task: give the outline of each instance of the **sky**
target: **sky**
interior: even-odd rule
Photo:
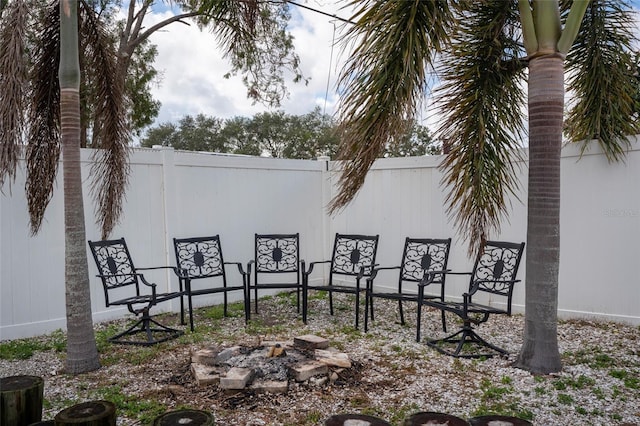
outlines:
[[[216,45],[214,36],[206,30],[201,32],[196,26],[174,23],[151,35],[151,42],[157,45],[158,51],[155,66],[161,76],[159,85],[152,90],[153,96],[163,104],[154,125],[167,122],[176,122],[186,115],[196,115],[200,113],[221,118],[240,116],[250,117],[257,113],[274,110],[262,104],[254,104],[246,95],[246,90],[240,77],[223,78],[231,68]],[[328,114],[334,114],[338,99],[336,87],[336,80],[348,54],[337,41],[347,25],[336,19],[304,8],[291,5],[292,18],[290,22],[290,30],[294,37],[295,49],[301,60],[302,73],[309,79],[309,84],[286,82],[290,95],[279,108],[289,114],[298,115],[306,114],[318,106]],[[298,0],[297,3],[346,19],[350,17],[353,9],[344,9],[345,2],[337,0]],[[426,106],[418,119],[419,123],[435,130],[437,119],[436,114]],[[150,26],[172,14],[172,10],[164,8],[146,17],[145,24]],[[633,0],[634,8],[640,8],[640,0]],[[640,32],[640,13],[637,13],[638,28]]]
[[[214,36],[206,30],[202,32],[194,25],[189,26],[174,22],[150,37],[151,42],[157,45],[158,53],[155,66],[161,75],[160,84],[152,90],[153,96],[163,104],[155,123],[176,122],[185,115],[195,115],[200,113],[221,118],[230,118],[236,116],[251,116],[260,112],[275,111],[260,103],[254,104],[246,95],[246,89],[239,76],[227,79],[223,77],[231,68],[216,45]],[[296,52],[300,58],[302,72],[309,81],[308,85],[286,81],[290,96],[283,100],[280,110],[296,115],[306,114],[318,106],[328,114],[333,114],[337,100],[335,82],[345,55],[337,46],[332,49],[335,40],[344,30],[344,24],[340,20],[291,5],[292,18],[290,22],[290,30],[293,35]],[[338,2],[331,0],[300,0],[301,4],[347,19],[351,13],[347,10],[341,10]],[[147,16],[145,22],[150,26],[173,13],[170,9]]]

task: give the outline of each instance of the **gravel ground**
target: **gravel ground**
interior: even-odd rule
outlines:
[[[479,327],[479,332],[491,342],[508,350],[511,356],[485,359],[454,359],[415,341],[415,312],[406,312],[407,326],[398,324],[397,306],[394,302],[376,301],[376,321],[366,333],[353,330],[352,302],[347,298],[338,296],[336,315],[329,316],[327,299],[311,300],[308,325],[302,324],[290,296],[266,298],[260,305],[260,312],[247,328],[237,306],[232,317],[218,319],[216,307],[198,309],[196,316],[196,331],[173,341],[147,348],[105,343],[104,337],[123,327],[124,321],[96,324],[102,367],[97,371],[75,377],[63,373],[64,352],[38,351],[27,360],[0,360],[0,376],[21,374],[38,375],[45,379],[45,419],[50,419],[60,410],[79,402],[98,399],[112,400],[118,406],[118,425],[147,425],[156,416],[167,410],[188,407],[213,412],[218,425],[321,425],[329,415],[348,412],[373,415],[398,425],[413,412],[428,411],[447,413],[466,418],[489,413],[497,413],[530,419],[536,425],[640,425],[640,328],[619,323],[578,320],[560,321],[559,340],[564,366],[561,373],[545,376],[535,376],[511,366],[522,344],[523,316],[495,316]],[[209,346],[256,345],[262,340],[286,340],[304,334],[315,334],[329,339],[332,345],[350,356],[354,367],[341,373],[339,380],[321,385],[315,382],[292,383],[287,394],[264,394],[222,391],[215,386],[198,387],[190,374],[190,353]],[[441,337],[439,312],[424,309],[423,336]],[[173,325],[178,321],[176,315],[164,315],[161,322]],[[451,329],[455,326],[455,317],[447,317]],[[57,337],[43,336],[39,340],[61,338],[58,332]]]

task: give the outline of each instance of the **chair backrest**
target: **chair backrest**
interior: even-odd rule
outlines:
[[[222,276],[225,276],[224,262],[219,235],[215,236],[173,239],[177,265],[181,269],[188,275],[190,279],[195,279]]]
[[[297,272],[300,270],[299,252],[299,233],[294,234],[255,234],[255,273],[274,273]]]
[[[336,233],[331,263],[331,275],[336,274],[356,276],[362,271],[364,276],[370,276],[375,265],[375,261],[379,236],[355,235],[340,234]]]
[[[425,271],[443,271],[447,269],[448,259],[451,242],[451,238],[445,239],[419,239],[406,237],[401,266],[400,280],[405,281],[420,282],[424,275]],[[434,278],[433,282],[442,282],[446,274],[439,274]]]
[[[109,290],[130,286],[134,286],[136,295],[140,295],[138,275],[135,272],[135,268],[124,238],[113,240],[107,240],[94,242],[88,241],[89,246],[96,264],[103,286],[105,297],[106,306],[109,306]]]
[[[510,299],[513,289],[513,282],[516,278],[519,266],[524,250],[525,243],[515,243],[495,241],[487,241],[484,245],[476,261],[474,266],[470,283],[470,289],[477,285],[478,287],[477,291],[481,291],[506,296]]]

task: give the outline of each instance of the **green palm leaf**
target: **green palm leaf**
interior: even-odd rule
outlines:
[[[506,216],[508,193],[515,193],[518,186],[514,159],[519,159],[520,138],[523,132],[525,97],[521,84],[526,64],[518,58],[524,53],[517,37],[518,13],[514,2],[468,2],[459,17],[459,24],[451,48],[441,62],[440,73],[444,82],[437,92],[443,121],[437,132],[437,136],[448,143],[450,150],[441,166],[444,172],[443,183],[451,189],[447,198],[449,214],[453,216],[458,230],[470,243],[469,251],[473,254],[492,232],[498,232],[501,216]]]
[[[640,131],[640,123],[634,119],[634,95],[635,91],[633,75],[635,71],[631,51],[635,23],[631,14],[631,9],[626,1],[592,0],[586,12],[581,29],[566,62],[569,75],[568,90],[574,93],[571,98],[576,100],[571,105],[565,128],[567,136],[573,141],[582,141],[582,153],[586,150],[590,140],[596,139],[610,161],[621,160],[630,143],[627,137]]]
[[[370,0],[351,2],[359,8],[351,19],[357,23],[345,34],[345,40],[358,40],[358,44],[339,77],[339,84],[343,97],[339,112],[342,120],[339,127],[342,138],[338,158],[346,161],[339,182],[341,192],[331,201],[330,210],[337,211],[348,203],[363,184],[367,172],[372,163],[383,153],[386,145],[406,133],[406,127],[413,117],[428,86],[427,73],[436,53],[447,43],[452,16],[447,2],[435,1],[398,1]]]

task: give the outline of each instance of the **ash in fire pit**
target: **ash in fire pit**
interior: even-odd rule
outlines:
[[[313,335],[297,336],[292,342],[265,342],[255,347],[236,346],[220,350],[213,348],[203,349],[193,354],[191,368],[198,385],[218,384],[222,389],[236,390],[249,388],[253,390],[279,393],[288,391],[289,379],[300,383],[314,378],[318,384],[330,381],[337,371],[352,367],[348,355],[329,347],[329,340]]]

